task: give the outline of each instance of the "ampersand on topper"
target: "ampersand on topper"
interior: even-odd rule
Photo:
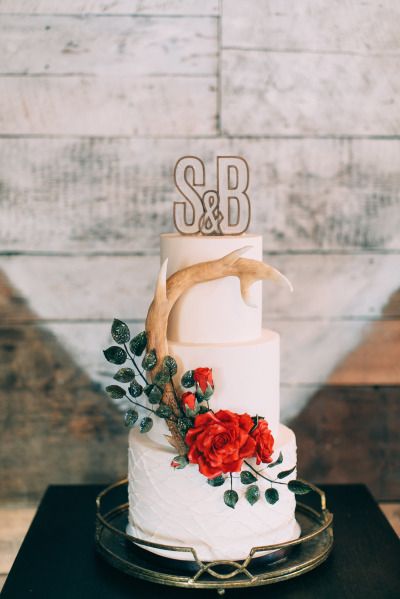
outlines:
[[[238,235],[245,232],[249,228],[251,212],[250,200],[246,192],[249,184],[249,170],[247,162],[242,157],[232,156],[217,156],[217,189],[206,189],[205,165],[202,160],[194,156],[184,156],[177,161],[174,172],[175,183],[183,198],[174,202],[174,221],[176,229],[181,233],[187,235],[193,234],[216,235]]]

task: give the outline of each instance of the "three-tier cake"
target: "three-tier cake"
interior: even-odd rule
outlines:
[[[161,235],[161,264],[167,265],[167,277],[193,265],[218,261],[236,251],[248,260],[244,276],[203,277],[204,282],[193,283],[173,305],[168,321],[168,354],[177,363],[177,373],[171,372],[174,392],[179,388],[182,375],[186,388],[194,387],[182,395],[176,394],[177,402],[183,402],[180,408],[169,417],[153,418],[152,428],[145,434],[146,426],[132,428],[129,435],[129,534],[141,539],[167,545],[193,547],[202,561],[211,561],[219,559],[238,560],[246,557],[252,547],[281,543],[299,537],[300,529],[295,517],[295,509],[296,477],[296,439],[292,430],[280,423],[279,404],[280,339],[278,333],[262,327],[262,284],[252,275],[252,265],[262,261],[262,236],[248,234],[229,236],[184,235],[178,233]],[[168,420],[177,421],[181,415],[191,417],[183,436],[189,450],[185,457],[172,446]],[[180,559],[193,559],[192,554],[152,549],[156,553]],[[160,395],[167,380],[158,375],[156,391]],[[242,296],[245,284],[249,286],[245,304]],[[147,399],[147,409],[153,410],[155,404]],[[223,457],[229,454],[231,467]],[[190,379],[197,371],[197,378]]]

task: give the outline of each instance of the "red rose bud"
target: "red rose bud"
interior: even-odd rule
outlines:
[[[212,389],[214,388],[214,384],[212,376],[212,369],[204,367],[202,368],[198,368],[193,371],[193,377],[195,382],[196,382],[204,395],[206,391],[209,384]]]
[[[182,469],[189,463],[187,457],[185,456],[175,456],[171,462],[170,465],[175,469]]]
[[[189,410],[193,412],[196,410],[197,404],[196,396],[191,392],[185,392],[182,396],[181,398],[182,404],[185,410],[185,413],[188,409]]]
[[[274,439],[272,434],[268,426],[268,423],[264,420],[259,420],[257,425],[251,434],[251,436],[254,440],[256,444],[255,452],[256,462],[257,464],[264,463],[270,463],[272,460],[272,455],[274,448]]]

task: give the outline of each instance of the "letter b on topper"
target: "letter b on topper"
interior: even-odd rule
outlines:
[[[238,235],[246,231],[249,227],[251,212],[250,200],[246,192],[249,184],[249,170],[247,162],[242,157],[230,156],[217,156],[217,189],[206,189],[205,174],[205,165],[199,158],[192,156],[186,156],[179,159],[176,164],[174,173],[175,183],[184,200],[174,202],[174,223],[178,231],[183,234],[192,234],[201,233],[207,235]]]

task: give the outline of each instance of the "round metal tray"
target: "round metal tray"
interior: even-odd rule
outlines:
[[[250,587],[275,583],[301,575],[313,569],[326,560],[333,546],[333,516],[326,508],[325,494],[317,486],[307,483],[313,492],[302,497],[303,501],[297,501],[296,518],[300,525],[302,533],[298,539],[284,543],[253,547],[246,558],[238,561],[220,560],[212,562],[201,562],[193,547],[170,546],[142,540],[125,533],[128,521],[127,480],[125,479],[108,487],[97,497],[96,528],[96,547],[101,556],[113,566],[125,573],[148,581],[178,587],[215,589],[221,594],[228,588]],[[187,552],[192,554],[193,561],[174,560],[158,556],[146,550],[146,547],[171,551]],[[274,552],[264,557],[259,557],[266,551]]]

